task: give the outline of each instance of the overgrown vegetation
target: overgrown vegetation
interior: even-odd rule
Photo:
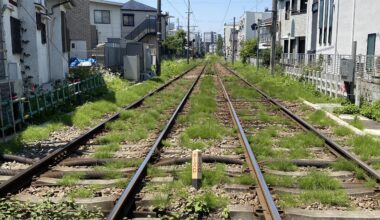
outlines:
[[[372,104],[364,102],[360,107],[353,104],[345,103],[343,103],[343,106],[338,108],[334,109],[334,113],[341,114],[352,114],[354,115],[359,114],[366,117],[374,120],[380,122],[380,101],[377,101],[373,103]]]
[[[104,217],[100,209],[96,211],[91,211],[87,210],[84,206],[79,206],[71,201],[65,201],[56,203],[46,200],[41,203],[36,203],[22,202],[12,199],[8,199],[0,198],[0,219],[95,219]]]
[[[50,116],[51,120],[41,125],[32,125],[28,127],[16,137],[12,140],[12,144],[3,144],[0,150],[1,151],[9,153],[20,150],[25,142],[36,141],[42,140],[48,138],[52,132],[63,129],[67,126],[74,126],[83,129],[93,126],[106,114],[118,111],[122,107],[127,105],[135,101],[140,97],[157,87],[169,79],[181,73],[197,62],[198,61],[193,62],[189,65],[183,60],[179,60],[175,61],[164,61],[162,64],[162,75],[139,84],[132,84],[128,81],[121,78],[117,75],[112,75],[103,71],[103,76],[107,87],[106,91],[100,96],[94,98],[81,106],[71,109],[72,113],[68,114],[58,111],[54,112],[54,116]]]
[[[321,92],[316,91],[314,86],[307,84],[301,83],[289,77],[282,75],[282,70],[277,69],[275,76],[271,76],[267,68],[260,68],[258,73],[254,66],[244,64],[240,62],[235,62],[235,65],[232,67],[236,70],[245,78],[258,86],[270,95],[288,101],[296,101],[302,98],[311,102],[316,103],[321,103],[330,102],[341,103],[342,99],[331,98],[320,93]]]
[[[202,149],[213,142],[213,141],[221,139],[225,135],[231,134],[231,130],[226,128],[218,122],[214,115],[217,109],[216,99],[216,91],[214,83],[213,76],[207,75],[201,80],[199,88],[199,92],[193,95],[190,99],[191,106],[189,112],[185,115],[179,117],[178,121],[188,127],[181,133],[180,138],[180,145],[192,149]],[[210,74],[210,70],[206,73]]]

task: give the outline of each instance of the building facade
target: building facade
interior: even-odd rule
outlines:
[[[5,90],[9,99],[9,93],[13,93],[19,96],[33,92],[39,88],[50,88],[55,82],[64,80],[68,73],[69,36],[67,26],[67,19],[66,12],[74,7],[74,3],[70,1],[63,2],[58,0],[42,0],[26,1],[2,0],[1,3],[3,9],[0,23],[1,23],[2,52],[1,56],[4,58],[0,64],[1,68],[0,80],[2,95],[3,99]]]
[[[233,49],[233,44],[236,44],[234,45],[235,51],[235,55],[237,52],[238,42],[239,26],[235,26],[235,35],[234,32],[234,28],[233,24],[225,24],[224,27],[224,53],[225,59],[231,60],[232,59]],[[235,36],[232,35],[234,34]]]
[[[252,26],[255,22],[257,25],[258,21],[258,20],[262,20],[267,19],[271,17],[271,13],[263,12],[255,12],[245,11],[243,15],[241,16],[238,24],[239,28],[238,37],[237,51],[238,57],[242,46],[245,41],[255,38],[257,38],[257,31],[252,29],[251,25]]]
[[[278,17],[279,19],[279,39],[281,44],[283,48],[283,53],[306,53],[306,41],[308,21],[308,0],[280,0],[278,5],[279,11]]]

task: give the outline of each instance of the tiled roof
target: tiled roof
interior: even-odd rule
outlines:
[[[156,9],[152,7],[141,3],[134,0],[131,0],[129,1],[123,5],[121,9],[123,10],[138,11],[156,11]]]

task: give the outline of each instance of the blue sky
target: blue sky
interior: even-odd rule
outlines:
[[[238,18],[242,15],[244,11],[256,11],[256,6],[259,11],[264,11],[265,8],[271,8],[272,0],[190,0],[193,12],[192,16],[196,16],[191,19],[191,25],[197,25],[196,31],[204,32],[209,31],[214,31],[222,33],[224,22],[232,23],[234,16]],[[187,25],[185,17],[188,15],[185,13],[187,10],[187,0],[162,0],[162,8],[164,12],[169,12],[170,15],[176,17],[170,20],[174,22],[178,17],[181,25]],[[152,6],[156,8],[157,4],[157,0],[136,0],[142,3]],[[226,13],[229,1],[231,1],[227,15]],[[112,0],[119,2],[125,2],[128,0]],[[226,17],[224,21],[224,17]]]

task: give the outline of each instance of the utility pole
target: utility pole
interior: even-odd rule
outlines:
[[[233,34],[232,39],[232,64],[234,64],[235,60],[235,30],[236,32],[235,25],[235,18],[234,16],[233,23],[233,27],[232,36]]]
[[[190,0],[188,0],[188,22],[187,37],[187,64],[189,64],[189,60],[190,56],[189,52],[190,48]]]
[[[272,39],[271,56],[271,60],[270,64],[271,70],[271,74],[274,75],[275,64],[276,48],[276,41],[277,23],[277,6],[278,0],[272,0]]]
[[[260,33],[261,19],[258,19],[257,26],[257,48],[256,61],[257,73],[259,70],[259,62],[260,64],[259,58],[260,48],[259,50],[260,42]]]
[[[161,41],[162,36],[161,29],[162,31],[161,16],[161,0],[157,0],[157,33],[156,50],[156,75],[160,76],[161,74]]]

